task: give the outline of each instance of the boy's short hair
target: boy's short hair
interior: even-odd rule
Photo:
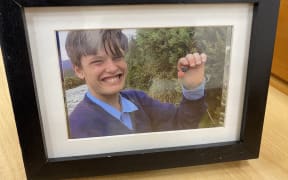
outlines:
[[[127,53],[128,47],[128,40],[126,36],[118,29],[112,30],[78,30],[70,31],[67,36],[66,41],[65,47],[68,55],[72,63],[77,66],[81,67],[81,63],[80,60],[82,56],[93,55],[97,54],[99,50],[104,49],[107,54],[111,53],[111,55],[116,57],[123,56],[126,51]]]

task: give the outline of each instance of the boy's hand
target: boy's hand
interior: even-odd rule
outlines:
[[[184,57],[180,58],[178,61],[177,67],[178,71],[178,77],[181,82],[186,89],[192,89],[197,87],[198,86],[202,83],[204,79],[205,69],[205,63],[207,60],[207,55],[203,53],[202,54],[196,53],[192,53],[194,54],[188,54]]]

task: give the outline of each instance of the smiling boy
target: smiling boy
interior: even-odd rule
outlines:
[[[78,31],[69,31],[66,41],[66,51],[71,60],[75,74],[81,79],[85,80],[88,87],[88,91],[85,95],[84,99],[79,103],[70,115],[69,122],[70,138],[79,138],[105,136],[125,134],[173,130],[197,128],[200,120],[206,109],[204,101],[204,68],[207,58],[205,54],[188,54],[178,60],[177,67],[179,71],[178,75],[183,87],[183,99],[178,107],[171,104],[163,103],[153,99],[143,92],[134,90],[123,90],[128,71],[127,64],[124,57],[128,49],[128,41],[126,36],[119,30],[80,30]],[[182,72],[183,67],[186,67],[187,72]]]

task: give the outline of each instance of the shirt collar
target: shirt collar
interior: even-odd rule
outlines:
[[[102,108],[111,115],[116,118],[119,119],[121,118],[121,114],[124,113],[129,113],[138,110],[138,107],[133,103],[129,100],[120,95],[120,101],[122,109],[122,111],[121,112],[117,110],[117,109],[103,101],[95,97],[88,91],[86,94],[87,97],[94,103]]]

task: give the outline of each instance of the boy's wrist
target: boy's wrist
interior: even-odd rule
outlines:
[[[191,89],[186,88],[183,84],[182,86],[182,92],[184,97],[189,100],[196,100],[202,98],[204,96],[205,86],[205,80],[203,80],[201,84]]]

